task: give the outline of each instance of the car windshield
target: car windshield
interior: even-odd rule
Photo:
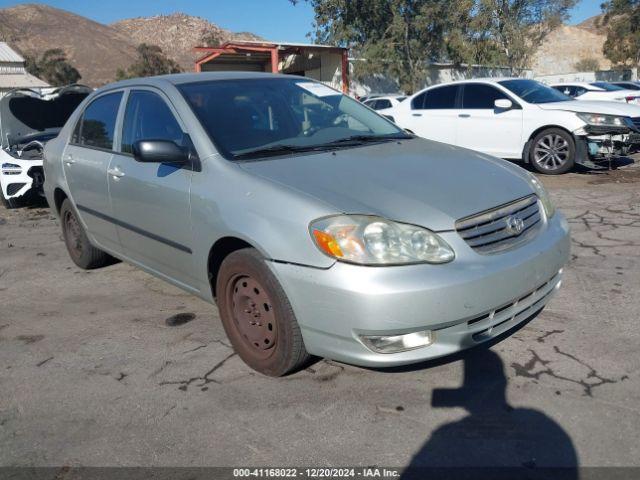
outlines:
[[[624,88],[619,86],[610,84],[605,82],[592,82],[591,85],[602,89],[608,91],[615,91],[624,90]]]
[[[250,159],[306,151],[317,151],[355,146],[373,142],[381,142],[399,138],[413,138],[392,123],[351,98],[317,82],[298,78],[262,78],[258,79],[218,80],[183,84],[178,87],[222,155],[229,159]]]
[[[497,82],[528,103],[535,104],[539,104],[574,100],[574,99],[554,89],[534,80],[522,79],[514,79]]]

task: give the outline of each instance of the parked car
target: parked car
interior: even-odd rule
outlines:
[[[388,95],[386,96],[377,97],[364,101],[363,103],[374,110],[383,115],[389,114],[392,108],[396,107],[403,101],[408,97],[404,95]]]
[[[44,144],[56,135],[74,110],[91,91],[89,87],[78,85],[73,85],[46,91],[43,93],[28,89],[16,89],[9,92],[0,99],[0,132],[1,138],[0,161],[0,197],[6,208],[13,208],[24,202],[42,194],[43,177],[42,154]]]
[[[242,72],[218,72],[164,76],[124,81],[101,88],[84,101],[56,139],[46,144],[45,191],[54,212],[61,217],[63,237],[72,260],[83,269],[103,266],[109,253],[210,302],[216,300],[224,328],[236,352],[249,366],[268,375],[282,375],[305,364],[311,354],[369,367],[401,365],[454,353],[509,331],[542,309],[559,286],[570,249],[568,222],[554,207],[541,183],[532,175],[511,163],[475,152],[417,138],[351,98],[304,77]]]
[[[390,113],[398,125],[422,137],[471,149],[502,158],[518,160],[531,164],[537,171],[547,174],[559,174],[567,172],[577,163],[592,167],[611,150],[620,154],[627,154],[637,149],[637,132],[640,127],[640,106],[613,102],[577,101],[534,80],[517,78],[505,79],[474,79],[433,86],[421,91],[404,101]]]
[[[625,88],[605,82],[573,82],[571,83],[552,84],[551,87],[571,97],[581,100],[590,100],[615,101],[636,104],[640,104],[640,96],[637,91]]]
[[[611,82],[611,84],[620,87],[624,89],[636,91],[640,91],[640,82],[636,81],[620,81],[618,82]]]

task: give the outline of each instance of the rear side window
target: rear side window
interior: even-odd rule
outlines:
[[[115,130],[115,126],[118,110],[122,96],[122,92],[118,92],[101,96],[89,104],[83,114],[79,128],[74,134],[74,140],[82,146],[112,150]]]
[[[169,107],[161,97],[155,93],[144,90],[133,90],[129,95],[123,124],[122,145],[122,153],[133,153],[133,144],[140,140],[167,140],[183,146],[184,134],[180,126]]]
[[[391,108],[392,106],[390,100],[386,99],[381,99],[379,100],[378,100],[374,109],[378,110],[382,109]]]
[[[509,99],[509,97],[491,85],[481,84],[464,84],[463,103],[462,107],[465,109],[495,109],[494,102],[499,99]]]
[[[456,99],[459,86],[455,85],[456,86],[449,86],[437,88],[430,90],[429,89],[424,109],[452,109],[456,108]]]
[[[423,93],[417,96],[412,100],[411,105],[412,109],[423,109],[424,107],[425,100],[428,92],[423,92]]]

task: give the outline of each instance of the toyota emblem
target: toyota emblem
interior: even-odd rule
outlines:
[[[508,232],[514,235],[520,234],[524,229],[524,220],[518,216],[513,215],[506,218],[506,228]]]

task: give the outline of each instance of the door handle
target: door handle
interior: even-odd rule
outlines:
[[[72,155],[71,154],[67,154],[64,159],[64,161],[67,165],[71,165],[75,163],[75,160],[74,160]]]
[[[117,179],[118,178],[125,176],[125,173],[122,171],[117,167],[115,167],[115,168],[107,170],[107,173]]]
[[[461,118],[468,118],[472,116],[469,114],[459,114],[458,117]]]
[[[423,115],[419,113],[413,113],[412,116],[419,117],[420,117]]]

